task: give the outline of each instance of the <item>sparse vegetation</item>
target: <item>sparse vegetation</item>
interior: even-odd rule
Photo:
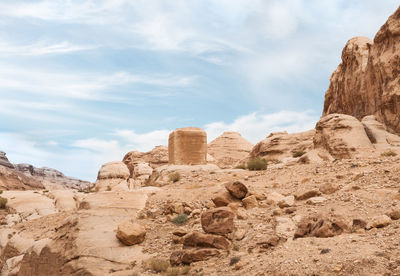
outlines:
[[[188,218],[187,214],[180,214],[176,216],[170,221],[173,223],[177,225],[181,225],[185,224],[188,220]]]
[[[239,256],[235,256],[231,258],[230,262],[230,266],[231,266],[239,262],[240,261],[240,257]]]
[[[392,157],[397,156],[397,153],[391,150],[381,153],[381,156],[384,157]]]
[[[111,186],[108,185],[106,189],[106,191],[111,191],[112,190]]]
[[[253,171],[256,170],[266,170],[267,168],[267,160],[263,158],[253,158],[255,159],[251,159],[247,164],[248,171],[249,170]]]
[[[152,270],[157,273],[166,272],[169,267],[169,263],[167,260],[158,258],[153,258],[152,260],[151,258],[150,265]]]
[[[8,201],[7,198],[0,197],[0,209],[5,209]]]
[[[4,193],[3,192],[3,190],[0,190],[0,194]]]
[[[171,173],[170,173],[168,177],[169,177],[169,181],[173,182],[174,183],[180,180],[181,176],[180,176],[179,172],[173,172]]]
[[[301,151],[294,151],[292,156],[294,157],[292,158],[297,158],[302,156],[307,152]]]

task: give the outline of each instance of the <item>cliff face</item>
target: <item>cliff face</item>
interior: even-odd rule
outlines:
[[[373,41],[364,37],[357,37],[348,41],[342,53],[342,62],[331,76],[331,83],[326,93],[323,112],[323,116],[334,113],[339,113],[351,115],[359,119],[368,115],[375,115],[378,120],[382,122],[393,132],[400,133],[400,6],[396,11],[381,28],[376,35]]]

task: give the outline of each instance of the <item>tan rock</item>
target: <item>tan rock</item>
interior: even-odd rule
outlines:
[[[125,221],[118,225],[118,227],[116,236],[123,244],[128,245],[132,245],[136,244],[141,243],[144,241],[146,235],[146,231],[143,226],[140,225],[136,223],[134,223],[130,221]]]
[[[242,200],[243,203],[245,208],[248,209],[249,209],[253,208],[258,207],[258,202],[255,196],[254,195],[250,195],[252,196],[247,197]]]
[[[338,159],[355,157],[358,154],[362,154],[368,152],[368,150],[373,150],[373,146],[366,133],[363,124],[354,117],[342,114],[330,114],[320,119],[316,126],[316,132],[314,138],[314,148],[325,150],[330,153],[333,157]]]
[[[279,202],[284,199],[284,196],[283,195],[276,192],[273,192],[267,195],[267,203],[269,204],[273,204],[277,205],[278,203]]]
[[[329,182],[323,184],[319,187],[319,191],[324,194],[328,194],[326,195],[332,194],[339,190],[340,188],[338,184]]]
[[[213,209],[209,210],[202,213],[201,218],[201,223],[203,230],[207,233],[223,235],[232,232],[234,228],[234,214],[229,207],[220,207]]]
[[[129,190],[127,179],[131,176],[128,168],[123,162],[115,161],[104,164],[101,168],[98,173],[97,181],[95,183],[96,188],[98,191],[102,191],[121,190]]]
[[[224,132],[223,134],[208,144],[208,153],[212,155],[215,159],[217,165],[221,168],[233,168],[238,162],[247,157],[253,147],[253,145],[242,137],[239,133],[235,132]]]
[[[248,193],[248,189],[242,182],[238,181],[232,181],[234,182],[229,182],[225,184],[225,187],[232,196],[238,199],[243,199],[246,195]]]
[[[229,193],[225,191],[223,192],[221,192],[212,198],[212,200],[214,203],[216,207],[220,207],[227,206],[233,201],[233,199]]]
[[[367,228],[367,229],[376,228],[382,228],[387,226],[391,224],[392,222],[391,218],[386,215],[380,215],[372,218],[370,222],[368,223]]]
[[[277,236],[284,238],[284,239],[293,238],[294,235],[296,231],[296,226],[292,219],[291,218],[283,217],[276,217],[276,227],[275,231]]]
[[[314,237],[318,237],[322,238],[331,237],[342,234],[342,233],[351,231],[347,223],[343,218],[334,216],[329,216],[320,214],[320,215],[314,217],[310,217],[304,218],[299,222],[298,227],[294,235],[294,238],[309,237],[313,236]]]
[[[170,264],[173,266],[183,265],[187,265],[192,263],[195,262],[208,260],[210,258],[216,256],[217,256],[221,253],[216,249],[212,248],[201,248],[199,249],[188,249],[176,251],[172,252],[171,256],[170,257]]]
[[[199,128],[187,127],[189,128],[183,128],[177,129],[170,134],[168,144],[169,164],[182,165],[196,165],[207,164],[207,136],[206,132]]]
[[[400,219],[400,209],[394,209],[396,210],[392,210],[389,215],[392,220],[396,220]]]
[[[191,247],[203,247],[210,248],[225,249],[225,250],[229,248],[230,244],[230,243],[227,239],[222,236],[210,234],[205,234],[195,231],[195,232],[188,234],[184,237],[184,243],[183,241],[184,248]]]
[[[326,200],[326,198],[322,197],[311,197],[313,198],[309,198],[306,202],[308,204],[312,205],[316,205],[324,203]]]
[[[256,144],[250,153],[250,158],[265,157],[270,160],[282,160],[285,158],[292,158],[295,152],[306,152],[312,149],[313,145],[313,138],[315,131],[313,130],[304,132],[289,134],[286,132],[281,132],[271,133],[267,138]]]
[[[304,190],[298,191],[295,195],[295,199],[298,200],[305,200],[310,198],[313,197],[319,196],[321,194],[318,190],[314,190],[314,189],[312,190]]]
[[[400,116],[398,111],[400,107],[399,86],[400,86],[398,70],[398,54],[400,47],[399,25],[400,11],[400,7],[387,21],[381,28],[376,35],[373,41],[364,37],[357,37],[348,41],[342,53],[342,61],[331,77],[331,82],[325,96],[323,115],[334,113],[340,113],[352,115],[359,119],[368,115],[375,115],[379,121],[383,122],[388,128],[400,134]]]
[[[134,176],[134,168],[136,164],[143,162],[148,164],[152,169],[168,164],[168,147],[164,146],[157,146],[150,151],[143,153],[144,152],[133,151],[129,152],[124,156],[123,161],[127,166],[131,173],[131,176]]]
[[[281,208],[285,208],[294,206],[295,202],[295,197],[291,195],[292,196],[287,196],[282,199],[282,200],[278,202],[278,206]]]

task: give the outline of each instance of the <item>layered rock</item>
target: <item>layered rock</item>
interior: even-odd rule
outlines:
[[[304,132],[289,134],[285,131],[286,132],[278,132],[272,133],[265,139],[256,144],[253,148],[250,153],[250,158],[263,157],[267,158],[269,160],[281,160],[288,157],[292,157],[296,152],[305,152],[310,150],[313,146],[313,138],[315,131],[313,130]]]
[[[207,136],[206,132],[199,128],[188,127],[186,128],[180,128],[175,130],[169,135],[168,148],[169,160],[169,164],[174,165],[201,165],[207,163]]]
[[[15,167],[11,164],[6,156],[6,153],[1,151],[0,151],[0,166],[2,166],[10,168],[14,168]]]
[[[351,115],[360,120],[365,116],[370,115],[375,115],[377,119],[385,124],[389,130],[400,134],[400,19],[400,7],[388,20],[381,28],[376,35],[373,41],[364,37],[357,37],[348,41],[342,53],[342,62],[331,76],[331,83],[326,93],[323,112],[323,116],[334,113],[341,113]]]
[[[235,166],[239,161],[247,157],[254,145],[252,144],[241,136],[239,132],[225,132],[220,136],[216,138],[216,139],[209,143],[207,149],[209,154],[215,158],[215,163],[221,168],[231,168]]]
[[[130,172],[127,166],[122,162],[117,161],[113,161],[102,165],[101,169],[99,170],[97,180],[95,184],[97,190],[101,191],[122,190],[129,190],[131,185],[129,180]]]
[[[44,188],[43,184],[39,181],[32,177],[29,177],[20,172],[15,170],[8,167],[0,166],[0,190],[21,190],[40,189],[44,189]]]
[[[137,151],[133,151],[129,152],[124,156],[123,161],[126,164],[130,171],[132,176],[134,175],[133,171],[136,164],[144,162],[149,164],[153,169],[168,164],[168,147],[164,146],[157,146],[150,151],[145,153]]]
[[[62,172],[48,167],[37,168],[29,164],[16,164],[15,169],[20,172],[29,177],[32,177],[40,182],[48,189],[86,189],[90,187],[92,183],[88,181],[84,181],[79,179],[65,176]]]

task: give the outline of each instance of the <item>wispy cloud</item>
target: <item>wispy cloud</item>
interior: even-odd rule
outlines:
[[[0,57],[9,57],[10,55],[23,56],[39,56],[53,54],[65,54],[87,50],[95,49],[95,46],[74,45],[66,41],[61,42],[53,44],[44,42],[38,42],[33,44],[27,45],[22,45],[8,44],[0,41]]]

